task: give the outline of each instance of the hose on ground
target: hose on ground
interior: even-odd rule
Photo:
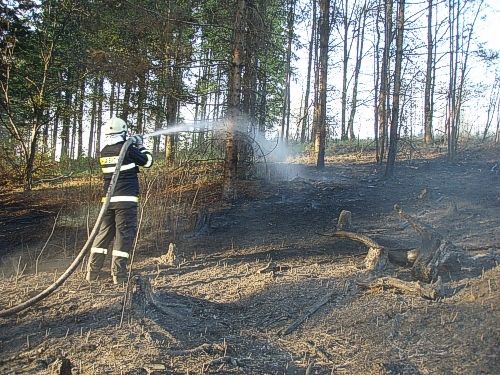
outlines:
[[[133,143],[133,139],[129,138],[123,145],[120,151],[115,169],[104,201],[92,231],[84,245],[74,260],[62,275],[48,287],[35,296],[20,304],[4,310],[0,310],[0,317],[4,317],[12,315],[24,310],[47,297],[62,285],[76,269],[86,254],[93,242],[93,241],[97,234],[104,215],[109,206],[111,197],[113,195],[119,175],[121,166],[125,157],[128,147]]]

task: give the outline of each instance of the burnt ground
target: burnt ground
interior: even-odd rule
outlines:
[[[208,209],[205,223],[192,232],[176,235],[177,267],[164,265],[161,256],[169,244],[154,242],[155,232],[147,231],[149,213],[145,212],[144,230],[134,262],[134,273],[151,282],[155,304],[140,308],[135,304],[127,305],[121,322],[124,287],[112,285],[106,272],[98,283],[87,284],[79,270],[58,291],[31,309],[9,318],[0,318],[0,372],[10,374],[48,374],[60,372],[62,358],[70,361],[73,374],[366,374],[499,374],[500,284],[499,250],[500,238],[500,184],[498,148],[464,150],[456,164],[448,164],[439,155],[398,163],[395,179],[385,180],[377,166],[361,155],[332,158],[322,172],[309,165],[273,166],[269,175],[287,175],[287,180],[249,180],[240,185],[238,197],[229,207]],[[366,247],[332,237],[340,210],[352,211],[353,230],[368,236],[395,252],[419,247],[420,238],[406,222],[400,220],[393,210],[394,203],[400,203],[404,210],[436,229],[463,252],[461,267],[442,275],[448,294],[436,301],[390,291],[365,291],[356,284],[366,276],[363,264]],[[28,203],[23,223],[22,197],[7,194],[1,215],[2,241],[11,254],[3,253],[0,309],[25,300],[50,283],[69,262],[74,251],[59,251],[49,243],[36,275],[31,263],[24,268],[13,244],[37,231],[27,217],[47,212],[46,218],[35,218],[44,225],[42,240],[29,242],[32,255],[45,244],[56,209],[38,206],[36,213]],[[410,280],[408,268],[392,265],[384,274]],[[320,302],[324,304],[288,334],[283,333]],[[277,268],[275,273],[260,272],[271,261]],[[62,229],[57,229],[52,243],[61,238]],[[80,239],[70,238],[76,249]],[[449,210],[455,202],[458,211]]]

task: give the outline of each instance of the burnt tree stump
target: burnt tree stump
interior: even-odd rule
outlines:
[[[339,216],[337,226],[337,231],[348,231],[351,229],[352,223],[352,216],[351,212],[346,210],[342,210]]]
[[[459,253],[455,246],[450,242],[444,239],[435,229],[404,212],[400,205],[395,205],[394,208],[401,218],[407,221],[421,237],[421,245],[412,267],[412,274],[415,279],[428,283],[437,280],[439,274],[445,271],[450,271],[458,266]]]
[[[176,319],[180,321],[191,314],[191,310],[188,307],[181,304],[167,304],[162,301],[156,299],[149,279],[141,277],[137,275],[131,279],[129,289],[128,307],[137,312],[141,316],[146,315],[148,307],[153,309],[160,313]]]

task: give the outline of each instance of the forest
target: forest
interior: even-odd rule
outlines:
[[[6,1],[2,7],[1,51],[2,55],[1,125],[3,153],[2,174],[30,191],[34,179],[46,177],[55,162],[68,168],[99,156],[101,125],[114,114],[130,123],[133,133],[144,133],[186,122],[193,124],[193,133],[182,139],[176,134],[153,138],[150,146],[156,155],[170,162],[187,149],[193,149],[213,138],[210,121],[234,122],[245,133],[266,135],[288,143],[300,144],[312,154],[318,167],[324,165],[326,145],[336,139],[351,140],[368,137],[374,140],[376,161],[381,164],[387,161],[386,172],[391,175],[396,157],[398,138],[418,135],[428,145],[436,138],[446,143],[449,160],[454,160],[461,134],[472,135],[484,140],[498,137],[499,111],[499,82],[496,61],[498,51],[489,49],[474,34],[482,17],[493,10],[483,1],[424,1],[412,4],[377,1],[254,1],[41,1]],[[227,142],[219,147],[218,157],[226,158],[234,134],[228,134]],[[472,107],[488,113],[486,117],[464,117],[463,111]],[[225,169],[234,170],[238,167],[228,161]],[[299,50],[303,50],[305,59],[298,59]],[[482,82],[470,82],[480,74]],[[302,84],[292,84],[299,78]]]
[[[500,372],[498,361],[500,204],[500,47],[495,39],[499,9],[494,0],[1,0],[0,11],[0,372],[10,374],[441,374],[494,374]],[[102,201],[101,151],[105,148],[104,124],[115,116],[125,121],[129,138],[140,134],[155,163],[138,174],[140,189],[136,234],[128,261],[128,281],[116,286],[104,270],[96,281],[85,281],[89,249],[112,197]],[[104,267],[115,267],[108,258]]]

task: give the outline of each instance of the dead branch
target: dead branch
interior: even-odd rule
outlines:
[[[217,353],[224,353],[225,351],[224,347],[221,344],[217,344],[205,343],[201,345],[194,348],[182,350],[173,350],[169,351],[169,355],[175,356],[179,356],[192,355],[202,353],[212,354]]]
[[[55,230],[56,224],[57,226],[57,221],[61,212],[61,209],[60,209],[57,214],[54,220],[54,223],[51,232],[48,237],[42,248],[35,261],[35,274],[38,275],[38,268],[39,260],[42,255],[44,251],[51,239]]]
[[[427,284],[419,281],[413,282],[409,282],[391,277],[382,277],[370,282],[357,282],[357,285],[365,289],[378,290],[382,290],[393,289],[403,294],[418,296],[428,299],[434,300],[442,296],[442,291],[441,278],[438,278],[437,282],[433,284]]]
[[[387,264],[388,260],[388,251],[384,247],[380,245],[375,241],[368,237],[364,235],[352,232],[342,231],[338,231],[333,234],[334,237],[344,238],[359,242],[369,248],[368,253],[365,259],[365,267],[369,270],[376,273],[382,271]]]
[[[74,171],[72,171],[66,175],[62,175],[53,177],[51,178],[39,179],[35,181],[36,183],[51,182],[57,181],[63,179],[71,177],[74,173]]]
[[[208,362],[206,362],[203,366],[203,371],[206,371],[212,366],[227,364],[230,364],[236,367],[242,367],[242,363],[236,358],[229,356],[224,356],[212,360]]]
[[[441,244],[442,236],[430,226],[426,224],[406,213],[405,213],[400,205],[396,204],[393,209],[398,213],[400,217],[408,222],[421,237],[422,243],[422,251],[430,251],[437,248]]]
[[[257,273],[261,274],[270,272],[271,273],[274,275],[276,272],[280,272],[289,270],[290,268],[290,266],[285,266],[277,265],[273,262],[269,262],[267,265],[257,270]]]
[[[321,299],[313,305],[306,309],[305,313],[291,324],[279,334],[282,336],[287,335],[292,332],[296,329],[307,319],[312,315],[324,305],[329,302],[336,293],[334,290],[328,293]]]
[[[331,236],[340,238],[349,239],[364,244],[366,247],[371,248],[381,248],[382,246],[372,239],[364,235],[352,232],[342,231],[337,231]]]

